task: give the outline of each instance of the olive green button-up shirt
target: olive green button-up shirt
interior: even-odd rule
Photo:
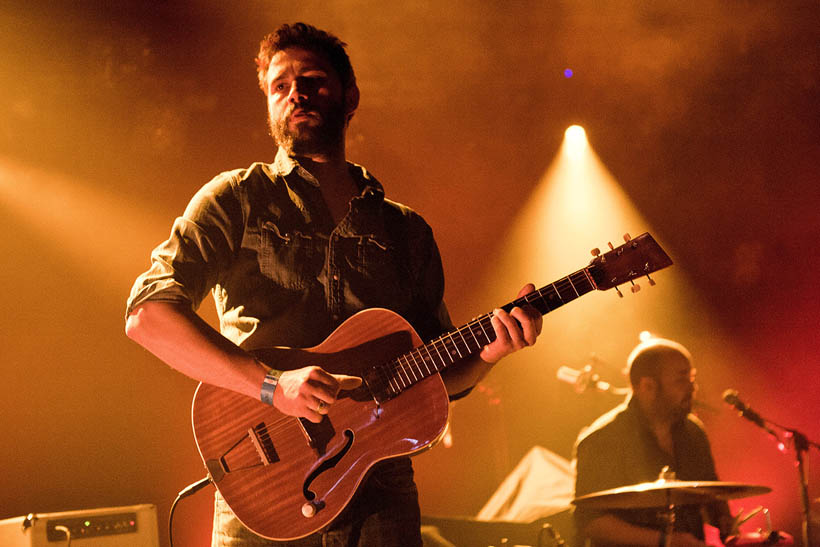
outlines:
[[[430,226],[412,209],[384,198],[383,186],[361,166],[349,164],[350,171],[362,192],[351,200],[348,214],[335,226],[316,179],[281,149],[272,164],[255,163],[248,168],[224,172],[199,189],[180,218],[175,221],[169,238],[152,251],[150,268],[135,281],[127,306],[127,314],[147,300],[189,303],[195,310],[210,290],[214,294],[222,334],[247,349],[275,346],[306,347],[317,345],[348,317],[365,308],[384,307],[403,316],[426,342],[452,327],[443,299],[444,283],[440,256]]]

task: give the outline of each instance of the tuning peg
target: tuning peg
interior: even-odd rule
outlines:
[[[619,288],[616,285],[614,288],[619,297],[619,298],[623,298],[623,295]]]
[[[594,248],[590,251],[592,255],[592,256],[596,257],[600,255],[601,252],[599,248],[595,247],[597,248]]]
[[[610,242],[608,242],[608,245],[611,250],[614,250],[614,245]]]
[[[633,294],[638,292],[640,289],[640,285],[635,283],[633,280],[630,280],[631,284],[632,284],[631,291]]]
[[[631,239],[631,237],[629,233],[625,233],[623,236],[623,238],[625,242],[629,242]]]
[[[646,274],[647,279],[648,279],[650,287],[651,286],[655,286],[656,284],[656,282],[651,278],[649,274]]]

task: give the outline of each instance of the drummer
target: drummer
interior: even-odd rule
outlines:
[[[679,343],[661,338],[653,338],[639,343],[627,358],[632,392],[625,402],[599,418],[579,435],[574,451],[577,475],[575,490],[576,497],[604,490],[657,480],[662,469],[667,465],[677,480],[690,481],[694,480],[715,481],[717,477],[709,443],[701,422],[690,413],[695,386],[690,352]],[[664,522],[658,508],[646,509],[625,508],[604,512],[578,508],[574,512],[579,538],[587,538],[593,546],[610,544],[664,546],[666,541]],[[722,538],[730,532],[731,518],[726,502],[714,502],[705,507],[688,505],[676,508],[674,532],[670,541],[673,546],[704,546],[704,516],[711,524],[721,528]]]

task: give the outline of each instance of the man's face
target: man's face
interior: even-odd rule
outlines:
[[[342,143],[347,116],[344,93],[339,77],[328,61],[321,55],[299,48],[288,48],[274,54],[268,69],[266,81],[266,88],[270,131],[277,144],[293,155],[306,155],[325,154],[331,152]]]
[[[683,355],[674,353],[667,356],[661,368],[657,402],[671,413],[682,418],[691,412],[693,395],[695,390],[694,376],[695,372],[690,363]]]

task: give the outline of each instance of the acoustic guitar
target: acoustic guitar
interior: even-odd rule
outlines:
[[[316,364],[329,372],[360,376],[364,381],[359,388],[342,392],[319,424],[282,414],[272,407],[235,392],[201,382],[196,391],[192,409],[193,428],[199,452],[213,482],[239,520],[258,535],[275,540],[290,540],[303,537],[327,527],[349,503],[370,468],[380,460],[417,453],[432,446],[443,434],[448,420],[449,398],[439,372],[473,354],[495,339],[489,313],[424,344],[407,321],[387,309],[366,309],[345,320],[322,344],[306,349],[275,347],[252,351],[258,359],[276,369],[286,371]],[[507,311],[527,303],[544,315],[593,290],[606,290],[617,286],[671,265],[672,261],[648,233],[643,234],[603,254],[594,249],[590,265],[501,307]]]

